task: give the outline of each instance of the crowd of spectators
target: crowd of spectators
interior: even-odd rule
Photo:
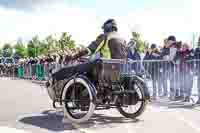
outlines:
[[[197,60],[200,59],[200,37],[197,48],[192,48],[190,44],[179,41],[177,41],[175,36],[170,36],[164,40],[162,46],[157,44],[152,44],[149,48],[145,49],[144,56],[143,58],[136,48],[136,45],[132,45],[128,50],[128,55],[127,53],[128,58],[135,61],[138,60],[143,61],[142,65],[145,71],[147,71],[151,77],[152,81],[153,95],[153,99],[157,99],[159,97],[168,97],[172,100],[182,99],[185,101],[189,101],[192,94],[193,83],[195,78],[193,77],[197,77],[197,79],[199,98],[198,103],[200,103],[200,62]],[[69,63],[73,54],[77,53],[82,49],[78,48],[71,50],[67,49],[63,51],[59,51],[53,52],[45,56],[35,57],[37,58],[31,58],[21,59],[19,62],[20,65],[29,64],[33,65],[36,64],[53,64],[51,63],[57,64],[58,69]],[[137,63],[133,67],[134,71],[139,71]]]
[[[197,48],[192,48],[190,44],[179,41],[177,41],[175,36],[170,36],[166,39],[165,39],[163,43],[164,43],[163,47],[158,47],[158,45],[154,44],[151,45],[150,48],[146,49],[144,55],[145,55],[143,59],[143,65],[145,69],[150,75],[153,82],[152,81],[153,95],[153,99],[157,99],[159,97],[168,96],[169,93],[169,98],[172,100],[178,100],[182,99],[186,102],[190,101],[192,94],[194,83],[195,78],[197,78],[198,98],[199,99],[197,103],[200,103],[200,59],[200,37],[198,43]],[[129,53],[129,58],[133,59],[133,60],[137,59],[141,59],[136,49],[134,49],[130,55]]]

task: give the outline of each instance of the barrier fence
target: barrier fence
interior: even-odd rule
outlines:
[[[153,97],[165,96],[174,97],[178,96],[187,97],[200,94],[200,60],[175,61],[157,60],[144,60],[140,61],[133,61],[128,65],[129,69],[128,71],[133,70],[138,74],[144,73],[145,79],[147,83],[152,96]],[[19,78],[27,79],[42,80],[46,80],[48,76],[49,69],[54,68],[52,69],[56,71],[67,65],[63,65],[55,63],[48,63],[44,64],[22,64],[17,66],[17,74],[12,74],[15,75]],[[127,67],[124,68],[127,69]]]

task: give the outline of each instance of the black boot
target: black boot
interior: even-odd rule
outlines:
[[[47,88],[51,85],[48,80],[45,84],[45,87]]]

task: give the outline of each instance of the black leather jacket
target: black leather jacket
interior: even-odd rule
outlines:
[[[110,38],[108,43],[109,51],[110,49],[111,58],[114,59],[122,59],[127,58],[127,51],[125,47],[126,43],[124,39],[120,37],[120,35],[116,32],[111,32],[113,33],[109,33],[109,38]],[[91,53],[94,53],[97,48],[101,43],[101,42],[107,38],[108,34],[102,34],[98,36],[96,40],[91,43],[88,47],[88,48]]]

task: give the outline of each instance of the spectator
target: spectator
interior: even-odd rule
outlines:
[[[156,45],[157,44],[152,44],[150,49],[146,54],[144,58],[144,60],[153,60],[153,63],[152,61],[148,62],[147,61],[148,65],[144,65],[146,66],[146,68],[151,75],[152,76],[153,88],[153,99],[156,100],[157,96],[157,88],[158,90],[157,84],[159,81],[159,73],[160,65],[158,61],[156,60],[160,60],[160,53],[157,48]],[[159,91],[160,93],[160,90]]]
[[[175,97],[177,96],[176,89],[178,88],[177,84],[178,85],[177,83],[178,75],[176,75],[178,72],[174,62],[174,59],[176,55],[177,49],[177,45],[175,44],[177,44],[175,36],[169,36],[167,40],[167,47],[169,47],[168,52],[169,52],[167,56],[166,55],[165,60],[168,60],[169,61],[169,65],[170,79],[170,99],[172,100],[176,100]]]
[[[169,46],[167,42],[167,39],[164,40],[164,45],[162,49],[161,47],[161,56],[160,58],[164,61],[159,62],[161,63],[160,74],[160,83],[159,81],[160,85],[160,88],[163,88],[163,95],[161,96],[167,96],[168,94],[168,84],[167,82],[169,78],[169,64],[167,60],[167,56],[169,56],[170,50]]]
[[[196,61],[195,60],[196,67],[197,81],[198,95],[198,99],[197,104],[200,104],[200,38],[199,36],[198,43],[198,47],[195,49],[194,54],[194,58]]]
[[[178,76],[178,80],[177,85],[178,83],[178,88],[176,88],[176,99],[183,99],[185,93],[185,100],[187,103],[190,99],[192,86],[193,79],[192,81],[192,65],[188,62],[191,58],[190,53],[191,55],[191,52],[187,43],[184,43],[178,51],[176,56],[175,59],[178,72],[177,74]],[[179,97],[178,95],[178,91],[180,95]],[[178,90],[179,89],[181,90]]]
[[[139,72],[137,73],[141,72],[141,65],[140,61],[141,59],[140,55],[137,50],[136,47],[136,42],[132,40],[131,40],[128,45],[130,45],[128,47],[128,51],[127,58],[131,59],[132,60],[137,62],[132,63],[131,68],[132,69],[136,72]]]

